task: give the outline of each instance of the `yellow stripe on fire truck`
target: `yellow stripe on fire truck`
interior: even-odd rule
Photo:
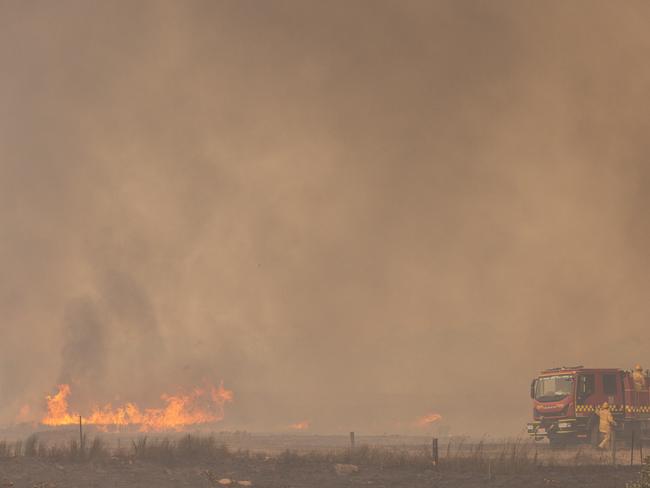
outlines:
[[[621,405],[610,405],[610,410],[615,413],[620,413],[624,412],[631,413],[650,413],[650,405],[646,406],[631,406],[629,405],[624,407]],[[598,410],[596,406],[592,405],[576,405],[576,412],[581,413],[586,413],[595,412]]]
[[[587,412],[596,412],[598,409],[595,405],[576,405],[576,412],[584,413]],[[610,405],[610,411],[615,412],[623,412],[625,408],[621,405]],[[626,409],[628,412],[630,407],[629,406]]]
[[[626,411],[629,413],[650,413],[650,406],[636,406],[638,407],[630,406],[626,406]]]

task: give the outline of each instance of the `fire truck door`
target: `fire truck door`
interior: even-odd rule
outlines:
[[[615,373],[602,373],[602,381],[603,393],[606,399],[612,408],[612,412],[614,413],[619,410],[622,411],[624,403],[623,396],[623,386],[620,375]]]

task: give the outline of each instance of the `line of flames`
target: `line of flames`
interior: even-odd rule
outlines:
[[[128,403],[114,408],[111,404],[93,408],[90,414],[82,417],[83,423],[96,426],[101,429],[106,430],[111,426],[117,427],[126,426],[137,426],[138,430],[145,432],[152,431],[181,430],[191,425],[218,422],[224,418],[224,404],[233,401],[233,391],[225,389],[222,382],[218,387],[195,388],[188,394],[169,395],[165,394],[161,397],[165,404],[163,408],[154,408],[140,409],[135,403]],[[47,413],[40,423],[50,426],[57,426],[75,424],[79,422],[80,414],[76,412],[71,413],[68,408],[68,397],[71,392],[70,386],[66,384],[58,385],[58,393],[46,396],[47,408]]]
[[[165,402],[165,407],[141,409],[134,403],[128,403],[114,408],[111,404],[93,408],[89,414],[82,417],[83,423],[104,430],[126,426],[135,426],[138,430],[143,432],[173,430],[180,431],[191,425],[211,423],[223,420],[225,404],[233,401],[233,392],[223,387],[223,381],[218,387],[210,386],[203,388],[194,388],[190,393],[174,395],[165,394],[160,397]],[[80,413],[69,411],[68,398],[72,390],[68,384],[60,384],[56,394],[46,396],[47,414],[42,418],[41,423],[50,426],[58,426],[78,424]],[[418,418],[415,424],[421,427],[426,427],[440,420],[442,416],[437,413],[430,413]],[[311,423],[308,419],[288,425],[290,429],[300,431],[308,430]],[[22,407],[20,416],[27,416],[29,411]]]

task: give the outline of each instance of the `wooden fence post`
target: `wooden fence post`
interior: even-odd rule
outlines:
[[[432,442],[432,461],[435,466],[438,466],[439,460],[438,439],[433,437]]]
[[[79,436],[80,440],[79,447],[80,457],[83,457],[84,445],[83,435],[82,424],[82,417],[83,416],[79,415]]]

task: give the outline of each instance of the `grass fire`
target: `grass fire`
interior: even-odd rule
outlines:
[[[416,422],[417,426],[424,427],[429,426],[434,423],[442,419],[441,415],[437,413],[430,413],[425,415],[418,418]]]
[[[293,430],[300,431],[308,430],[310,427],[310,421],[306,420],[301,420],[303,421],[296,422],[289,425],[289,428]]]
[[[48,426],[58,426],[78,424],[80,416],[84,424],[96,426],[102,430],[118,430],[124,427],[134,427],[143,432],[180,431],[190,426],[219,422],[224,418],[224,405],[233,401],[233,392],[225,388],[222,383],[218,386],[196,387],[188,393],[174,394],[164,394],[160,397],[165,406],[158,408],[142,408],[132,402],[114,407],[110,404],[96,407],[84,414],[70,411],[68,401],[72,389],[66,384],[59,385],[57,393],[46,397],[47,405],[47,414],[42,418],[41,423]]]

